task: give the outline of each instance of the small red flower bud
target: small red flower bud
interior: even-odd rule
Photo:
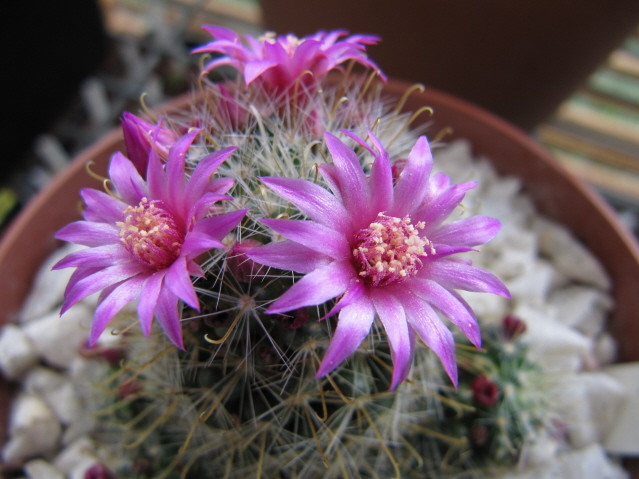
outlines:
[[[489,407],[496,403],[500,396],[500,391],[498,385],[484,375],[477,376],[472,382],[471,387],[474,401],[481,405]]]
[[[524,333],[527,329],[526,324],[524,321],[514,316],[509,314],[504,317],[502,321],[502,333],[505,339],[510,341],[516,338]]]
[[[96,463],[86,470],[84,475],[84,479],[116,479],[115,474],[104,465],[100,463]]]

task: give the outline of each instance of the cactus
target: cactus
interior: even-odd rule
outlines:
[[[190,269],[196,300],[165,282],[162,292],[179,299],[179,331],[173,327],[165,304],[154,312],[165,334],[131,309],[120,313],[105,334],[118,332],[125,358],[97,383],[97,413],[103,425],[95,437],[118,451],[123,463],[114,467],[122,477],[157,478],[278,477],[284,478],[433,477],[478,472],[492,464],[514,464],[523,445],[549,424],[543,400],[527,392],[536,372],[516,342],[489,328],[483,334],[485,349],[476,349],[480,342],[476,323],[457,320],[458,308],[470,309],[456,294],[438,291],[431,300],[414,300],[451,318],[464,334],[454,338],[461,372],[458,387],[452,335],[435,324],[420,330],[409,304],[403,306],[405,336],[399,336],[385,320],[373,322],[369,334],[355,344],[338,329],[343,317],[332,314],[351,293],[343,291],[280,307],[305,275],[273,266],[260,255],[265,245],[277,243],[286,235],[276,230],[308,219],[309,206],[301,207],[268,177],[292,179],[320,195],[310,184],[335,191],[335,198],[346,203],[349,192],[339,182],[339,172],[325,167],[340,154],[355,156],[364,174],[373,177],[384,161],[390,187],[399,198],[407,175],[417,174],[414,165],[429,154],[428,145],[413,124],[422,112],[402,113],[403,102],[383,97],[379,71],[366,76],[352,73],[353,63],[376,68],[363,52],[363,45],[377,40],[357,35],[337,43],[341,31],[310,37],[318,51],[307,53],[305,68],[287,84],[275,65],[257,72],[257,39],[244,48],[235,34],[224,29],[209,28],[219,39],[197,50],[227,54],[204,65],[204,73],[226,63],[244,74],[217,84],[202,74],[190,109],[159,118],[149,111],[146,119],[126,116],[127,154],[142,176],[149,161],[149,192],[158,170],[175,171],[180,161],[193,189],[201,185],[197,164],[217,151],[216,181],[218,194],[198,221],[236,213],[221,244],[183,261],[198,263]],[[432,257],[434,263],[445,248],[424,236],[440,234],[423,221],[414,222],[397,207],[398,213],[379,212],[377,219],[358,232],[354,264],[363,268],[354,281],[365,283],[379,313],[382,301],[376,292],[417,276]],[[126,221],[117,222],[122,243],[144,264],[146,279],[185,256],[178,214],[158,232],[139,234],[144,220],[161,222],[174,211],[162,201],[145,199],[125,210]],[[498,279],[460,264],[465,276],[451,287],[508,295]],[[449,191],[451,212],[471,183],[451,187],[445,176],[425,177],[433,195]],[[392,243],[402,238],[401,252],[369,263],[368,244]],[[484,236],[467,240],[469,244],[481,244],[498,231],[492,219],[481,219],[474,223]],[[260,45],[294,50],[307,40],[265,38]],[[92,336],[94,343],[110,319],[96,314]],[[347,59],[352,65],[330,77],[323,75]],[[140,249],[151,233],[159,252]],[[113,197],[122,200],[122,180],[114,179]],[[79,287],[71,287],[67,304],[80,300]],[[355,146],[349,147],[334,135],[342,130]],[[433,278],[451,279],[432,265]],[[74,241],[76,233],[66,230],[59,236]],[[75,258],[59,265],[83,267]],[[107,305],[113,289],[105,289],[102,301]],[[351,348],[345,353],[333,345],[338,341]],[[142,329],[131,327],[139,315]],[[309,252],[309,263],[320,257]],[[438,298],[452,298],[453,306]]]

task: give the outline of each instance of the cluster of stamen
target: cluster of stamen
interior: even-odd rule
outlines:
[[[144,197],[137,206],[129,206],[123,211],[124,221],[115,224],[120,228],[119,234],[120,239],[131,254],[141,263],[157,270],[167,268],[178,258],[184,238],[184,234],[178,227],[172,214],[163,207],[161,201],[150,201]]]
[[[433,246],[425,236],[420,236],[420,232],[425,226],[424,222],[412,223],[409,216],[402,218],[389,216],[379,213],[377,220],[359,231],[356,235],[353,255],[359,276],[369,285],[382,286],[400,282],[416,274],[423,264],[421,258],[435,253]]]

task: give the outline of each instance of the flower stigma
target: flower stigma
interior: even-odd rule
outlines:
[[[143,198],[137,206],[129,206],[123,211],[124,221],[115,223],[120,228],[119,235],[120,239],[127,249],[138,262],[157,270],[167,268],[179,257],[184,238],[184,234],[177,225],[173,215],[167,210],[159,200],[149,201],[147,198]]]
[[[415,275],[423,264],[421,258],[435,253],[435,249],[425,236],[420,236],[420,230],[425,227],[424,222],[412,223],[409,216],[401,218],[386,215],[380,212],[376,220],[367,227],[359,230],[355,236],[355,245],[353,252],[356,267],[359,271],[359,276],[370,286],[384,286],[400,282]]]

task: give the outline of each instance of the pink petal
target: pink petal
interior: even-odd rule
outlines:
[[[459,289],[469,291],[493,293],[510,299],[510,295],[505,285],[493,274],[484,270],[462,262],[450,260],[440,260],[425,263],[420,273],[426,275],[449,289]]]
[[[351,257],[351,250],[348,241],[341,233],[334,230],[319,223],[311,221],[276,219],[265,219],[261,221],[277,233],[286,238],[337,260],[345,260]]]
[[[442,222],[457,208],[464,197],[466,192],[476,186],[477,182],[468,182],[447,187],[444,191],[434,193],[434,197],[426,200],[414,215],[414,221],[423,221],[427,224],[432,225],[438,225]],[[442,176],[448,179],[445,175],[431,177],[431,186],[435,179]]]
[[[86,297],[103,289],[131,278],[138,275],[144,276],[146,270],[142,265],[135,263],[128,263],[124,264],[118,264],[102,269],[79,280],[74,283],[69,282],[65,295],[65,300],[61,310],[61,314],[68,310],[71,306]]]
[[[343,232],[350,223],[349,215],[340,200],[325,189],[311,182],[298,179],[265,177],[261,179],[267,186],[281,197],[291,202],[296,206],[311,219],[326,226],[330,226]]]
[[[97,222],[114,223],[122,220],[123,212],[129,205],[103,192],[93,189],[85,188],[79,191],[86,206],[82,214],[84,219],[93,222]]]
[[[227,201],[232,200],[232,197],[228,195],[206,192],[197,199],[189,208],[185,202],[185,208],[187,209],[181,211],[180,215],[192,221],[199,221],[206,216],[207,216],[216,208],[215,203],[219,201]]]
[[[178,309],[178,298],[169,291],[165,290],[159,296],[157,306],[155,311],[158,322],[167,336],[174,345],[184,350],[180,320],[180,315]]]
[[[153,149],[149,155],[149,159],[147,167],[147,180],[149,196],[154,199],[165,199],[170,198],[168,190],[167,180],[162,161],[157,153]],[[174,204],[172,200],[170,204]]]
[[[407,376],[411,366],[413,357],[413,344],[410,338],[409,330],[404,309],[396,297],[383,289],[377,288],[371,289],[371,298],[379,318],[383,325],[388,337],[393,365],[393,372],[391,381],[390,390],[394,390]]]
[[[339,316],[337,323],[337,327],[323,358],[319,368],[316,374],[316,378],[321,378],[329,373],[339,366],[344,360],[355,352],[365,337],[369,334],[375,315],[375,311],[369,299],[364,296],[357,301],[343,308]]]
[[[212,191],[212,187],[215,185],[219,191],[213,191],[216,193],[224,193],[233,185],[233,180],[229,178],[217,179],[215,183],[211,180],[211,176],[224,161],[231,156],[233,152],[238,148],[231,147],[223,149],[211,154],[199,161],[190,178],[187,191],[188,203],[192,204],[207,191]]]
[[[344,294],[328,313],[319,319],[324,319],[329,317],[340,312],[344,308],[357,301],[365,295],[367,291],[361,280],[354,280],[350,282],[349,286]]]
[[[211,193],[222,194],[226,193],[230,189],[234,186],[234,179],[230,178],[222,177],[220,178],[215,178],[211,179],[208,183],[208,187],[207,191]]]
[[[165,284],[170,291],[184,301],[194,309],[199,310],[199,302],[190,276],[187,268],[185,256],[181,256],[176,259],[166,272],[165,280]]]
[[[110,293],[101,299],[96,309],[89,338],[89,345],[93,346],[110,321],[125,305],[139,297],[145,277],[138,276],[122,282],[110,291]]]
[[[339,130],[375,156],[375,160],[372,165],[371,172],[369,179],[369,187],[371,192],[373,192],[371,199],[371,211],[386,212],[393,203],[393,197],[394,197],[392,172],[390,159],[388,153],[377,137],[369,130],[367,132],[374,149],[363,140],[353,133],[345,130]]]
[[[131,205],[137,205],[143,197],[147,195],[146,185],[133,163],[118,151],[111,158],[109,169],[109,177],[113,184],[118,195],[127,203]]]
[[[194,232],[200,232],[206,234],[219,241],[220,241],[231,232],[234,228],[238,226],[248,211],[247,209],[242,209],[214,216],[200,220],[196,223],[193,229]]]
[[[118,263],[130,261],[130,253],[120,244],[114,243],[85,249],[69,254],[53,266],[53,270],[63,269],[69,267],[92,267],[101,268]]]
[[[271,60],[261,60],[255,61],[247,62],[243,72],[245,80],[246,85],[249,85],[256,79],[265,72],[270,69],[277,66],[278,62]]]
[[[272,314],[286,312],[306,306],[319,305],[344,293],[353,277],[354,273],[350,264],[346,262],[334,262],[317,269],[307,274],[297,282],[290,288],[268,308],[267,313]]]
[[[456,222],[445,224],[433,232],[425,231],[427,237],[435,244],[440,243],[452,246],[474,246],[484,244],[494,238],[501,228],[501,224],[498,219],[482,216],[474,216]]]
[[[446,372],[454,386],[457,387],[458,381],[458,372],[455,354],[455,343],[453,334],[444,324],[440,319],[435,311],[423,300],[417,297],[408,290],[404,290],[397,294],[405,309],[409,325],[416,331],[423,343],[437,354]]]
[[[188,259],[193,258],[205,252],[215,248],[224,248],[225,245],[204,232],[192,231],[186,236],[181,249],[181,255]]]
[[[428,190],[429,178],[432,167],[432,156],[428,142],[425,136],[421,136],[417,141],[409,154],[408,160],[396,184],[395,189],[394,205],[389,214],[400,217],[411,213],[422,204]]]
[[[477,319],[464,301],[453,293],[434,281],[414,278],[410,283],[410,289],[418,296],[425,300],[438,310],[462,331],[472,344],[479,348],[481,345],[481,337]]]
[[[187,189],[185,179],[185,159],[188,151],[195,138],[201,131],[201,129],[192,129],[184,135],[179,138],[171,147],[169,151],[169,155],[165,165],[165,175],[166,181],[163,193],[167,195],[156,197],[177,208],[181,215],[185,215],[190,205],[187,200]]]
[[[100,246],[111,243],[119,243],[119,229],[114,224],[104,223],[100,223],[85,221],[76,221],[65,226],[56,232],[54,237],[58,239],[90,247]]]
[[[245,253],[249,258],[260,264],[284,270],[288,270],[300,273],[309,273],[317,268],[324,266],[330,261],[329,257],[325,255],[298,244],[291,241],[282,241],[284,242],[272,243],[252,249]]]
[[[341,197],[347,210],[351,216],[356,218],[362,216],[366,218],[363,222],[366,222],[370,208],[370,201],[368,185],[360,163],[354,152],[332,134],[327,132],[325,135],[325,142],[332,156]]]
[[[166,270],[161,270],[147,277],[144,283],[138,302],[137,311],[141,328],[145,336],[149,337],[151,333],[151,328],[155,310],[162,287],[164,278],[166,274]]]

